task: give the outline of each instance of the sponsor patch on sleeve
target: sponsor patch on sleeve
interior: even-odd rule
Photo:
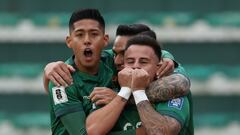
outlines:
[[[64,103],[68,101],[68,99],[67,95],[65,91],[65,87],[61,86],[59,87],[53,87],[52,90],[54,102],[55,105],[62,103]]]
[[[171,107],[181,110],[183,105],[184,99],[185,98],[180,97],[182,98],[177,98],[169,100],[168,103],[168,107]]]

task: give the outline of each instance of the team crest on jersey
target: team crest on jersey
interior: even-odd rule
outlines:
[[[183,105],[184,99],[185,98],[174,98],[176,99],[172,99],[168,101],[168,107],[171,107],[181,110]]]
[[[64,103],[68,101],[68,98],[65,92],[65,87],[61,86],[59,87],[53,87],[52,90],[54,102],[55,105],[62,103]]]

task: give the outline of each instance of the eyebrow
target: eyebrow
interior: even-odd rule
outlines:
[[[76,32],[80,32],[85,31],[85,30],[81,28],[79,29],[73,30]],[[92,31],[90,32],[95,31],[100,31],[100,30],[92,28],[93,29],[86,30],[88,31]]]

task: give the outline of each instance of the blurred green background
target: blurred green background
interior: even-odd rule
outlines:
[[[42,82],[42,75],[44,66],[51,61],[65,60],[71,55],[71,51],[66,47],[64,39],[68,32],[68,20],[73,10],[81,8],[98,8],[104,15],[107,25],[107,33],[109,33],[111,38],[111,42],[108,47],[110,49],[115,35],[115,31],[118,24],[144,23],[149,25],[157,34],[159,42],[163,43],[163,47],[174,55],[176,60],[184,66],[188,73],[192,83],[191,90],[193,94],[195,131],[197,135],[203,135],[226,134],[237,135],[240,131],[240,61],[240,0],[234,0],[150,0],[146,1],[140,0],[73,0],[66,1],[51,0],[1,0],[0,3],[0,135],[39,135],[50,134],[50,128],[48,109],[48,98],[43,89]]]

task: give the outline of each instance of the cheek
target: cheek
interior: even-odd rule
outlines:
[[[103,49],[105,44],[104,45],[104,41],[99,39],[100,40],[95,40],[95,42],[93,43],[95,46],[95,48],[99,50]]]
[[[103,45],[99,45],[99,44],[95,46],[95,49],[94,49],[97,54],[97,55],[101,55],[101,53],[104,47]]]
[[[126,63],[124,63],[124,67],[127,67],[132,68],[132,66]]]
[[[83,48],[81,44],[74,44],[73,47],[74,50],[78,52],[83,50]]]
[[[98,44],[100,45],[97,45],[96,49],[100,51],[104,48],[104,45],[102,44]]]

